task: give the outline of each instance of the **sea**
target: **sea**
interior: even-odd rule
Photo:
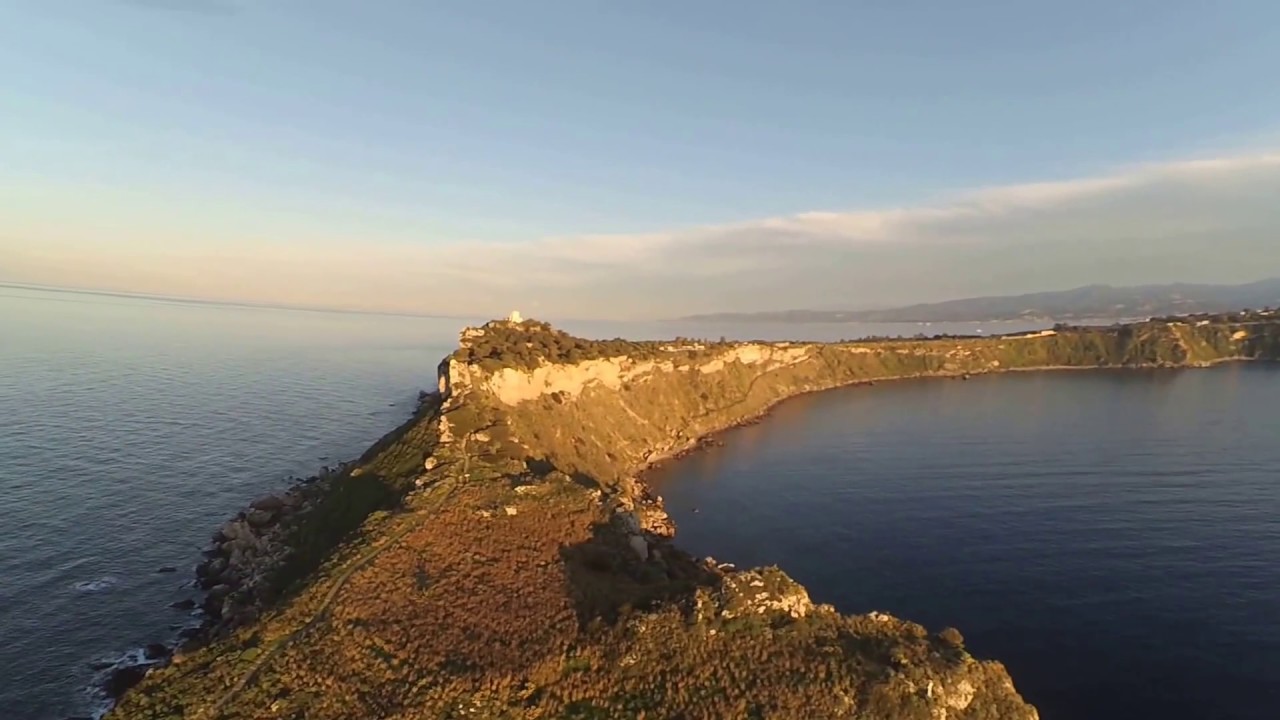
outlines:
[[[687,550],[743,565],[779,564],[807,586],[813,598],[849,612],[887,611],[936,628],[957,626],[973,654],[1006,662],[1019,688],[1047,718],[1276,718],[1280,705],[1280,450],[1273,408],[1280,407],[1280,370],[1262,366],[1225,366],[1204,371],[1058,372],[878,384],[793,399],[778,406],[764,422],[724,433],[724,443],[653,472]],[[197,618],[169,605],[196,597],[191,572],[214,528],[255,497],[354,456],[413,412],[419,391],[434,388],[437,362],[455,346],[459,330],[482,319],[395,316],[299,310],[0,286],[0,708],[4,720],[53,720],[95,716],[105,707],[98,686],[114,664],[137,661],[147,643],[166,642]],[[590,337],[683,337],[834,340],[861,336],[1022,331],[1023,325],[806,326],[564,322],[562,328]]]
[[[675,521],[684,550],[745,566],[779,565],[808,588],[813,600],[850,612],[886,611],[937,631],[950,626],[960,629],[971,654],[1004,662],[1020,691],[1047,720],[1273,720],[1280,717],[1280,418],[1280,366],[1241,364],[1208,369],[1057,371],[978,376],[968,380],[912,380],[842,389],[785,401],[761,423],[726,432],[720,445],[653,472],[649,478]]]

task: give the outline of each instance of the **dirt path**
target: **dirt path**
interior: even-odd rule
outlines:
[[[357,572],[366,567],[382,553],[395,545],[419,525],[413,520],[434,510],[447,501],[456,487],[456,483],[450,483],[442,489],[443,495],[429,506],[405,515],[403,521],[405,526],[380,545],[369,550],[353,562],[334,579],[320,606],[308,621],[298,628],[276,640],[253,664],[235,685],[230,688],[217,702],[200,716],[211,720],[218,720],[230,703],[254,681],[257,677],[277,656],[305,634],[328,620],[331,609],[344,588]],[[461,441],[463,464],[461,477],[464,481],[469,473],[469,455],[466,450],[466,436]]]

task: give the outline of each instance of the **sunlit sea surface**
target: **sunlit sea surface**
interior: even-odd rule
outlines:
[[[888,610],[933,626],[957,625],[978,654],[1006,660],[1022,690],[1052,718],[1274,718],[1280,658],[1278,447],[1272,413],[1280,400],[1280,376],[1269,369],[1234,367],[1200,372],[1034,374],[950,382],[907,382],[826,394],[785,403],[766,423],[729,433],[727,447],[696,455],[663,471],[659,479],[689,549],[744,564],[780,563],[808,585],[816,598],[850,611]],[[93,689],[108,665],[151,642],[165,642],[194,618],[168,605],[193,596],[191,570],[213,529],[250,499],[356,454],[411,413],[419,390],[435,386],[435,366],[470,321],[240,307],[0,287],[0,669],[0,718],[50,720],[91,714],[101,703]],[[1020,331],[1029,325],[778,326],[567,322],[564,328],[587,336],[741,338],[830,340],[875,334]]]

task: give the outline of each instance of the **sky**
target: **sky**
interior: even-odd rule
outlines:
[[[1269,0],[1078,2],[868,0],[861,2],[482,0],[466,3],[416,0],[0,0],[0,277],[0,281],[303,306],[469,316],[522,312],[549,318],[649,319],[713,311],[880,307],[969,296],[1063,289],[1091,283],[1244,282],[1280,274],[1280,4]]]

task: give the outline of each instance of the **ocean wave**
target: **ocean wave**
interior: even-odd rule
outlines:
[[[83,581],[75,583],[73,587],[76,591],[88,593],[102,592],[118,585],[120,580],[113,576],[107,576],[98,579]]]

